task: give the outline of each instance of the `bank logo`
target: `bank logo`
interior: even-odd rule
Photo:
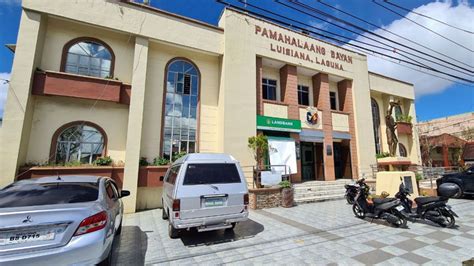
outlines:
[[[315,125],[317,124],[319,120],[318,109],[315,107],[308,107],[307,109],[306,118],[306,122],[311,125]]]

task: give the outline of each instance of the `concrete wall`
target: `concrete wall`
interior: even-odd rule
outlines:
[[[44,41],[44,50],[41,59],[40,68],[44,70],[59,71],[60,67],[63,48],[66,43],[78,37],[91,37],[96,38],[108,44],[112,49],[115,56],[115,62],[114,77],[123,82],[130,84],[132,79],[133,53],[135,39],[133,35],[127,34],[123,34],[97,27],[91,28],[91,26],[75,23],[65,20],[50,18],[47,26],[46,37]]]
[[[218,131],[217,112],[219,89],[219,57],[190,50],[154,42],[150,45],[148,64],[145,105],[144,109],[143,137],[141,147],[141,156],[146,157],[150,162],[154,158],[160,155],[160,145],[162,121],[163,94],[166,64],[172,59],[178,57],[186,58],[195,63],[201,74],[200,107],[200,113],[199,142],[200,152],[217,152],[217,133]]]
[[[97,102],[90,100],[82,100],[65,97],[53,97],[37,96],[35,100],[33,119],[30,136],[26,162],[31,163],[45,163],[49,158],[52,137],[56,130],[65,124],[72,122],[85,120],[96,124],[103,128],[107,135],[108,140],[107,147],[107,153],[113,160],[117,162],[125,160],[125,148],[127,128],[128,112],[128,106],[113,103],[103,102]]]

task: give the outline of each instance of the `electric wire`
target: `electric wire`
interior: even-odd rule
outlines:
[[[324,37],[328,39],[334,40],[339,43],[350,46],[355,50],[362,51],[363,54],[367,54],[367,52],[371,52],[371,53],[389,57],[398,61],[398,63],[383,57],[379,57],[383,60],[398,64],[402,66],[408,67],[399,63],[400,61],[407,62],[398,58],[392,57],[387,55],[364,47],[358,46],[354,44],[344,42],[332,37],[312,31],[308,30],[307,28],[303,28],[290,23],[249,10],[226,2],[222,0],[216,0],[216,2],[226,5],[236,10],[250,14],[257,17],[263,18],[269,21],[272,21],[278,24],[283,25],[290,28],[294,28],[311,33],[315,35]],[[470,86],[470,85],[454,80],[444,77],[436,75],[432,73],[426,72],[413,68],[407,67],[419,72],[427,74],[431,76],[435,77],[449,81],[462,85]],[[296,22],[302,25],[304,25],[315,28],[314,27],[292,19],[268,10],[261,8],[259,9],[269,14],[273,14],[287,20]],[[409,64],[417,66],[425,69],[427,68],[421,65],[408,62]],[[249,6],[251,4],[245,3]],[[354,49],[356,48],[361,48],[359,49]],[[473,81],[466,81],[469,82]]]
[[[323,19],[313,15],[303,10],[294,7],[284,3],[280,2],[280,0],[273,0],[276,2],[291,9],[295,10],[303,14],[305,14],[314,18],[327,22],[336,26],[344,30],[346,30],[354,33],[359,34],[359,33],[353,31],[345,28],[344,27],[334,23],[330,22],[327,21]],[[469,79],[451,74],[431,67],[427,67],[422,63],[415,61],[417,63],[411,63],[413,64],[422,67],[426,68],[435,72],[443,74],[451,77],[471,83],[474,83],[474,81]],[[405,60],[384,54],[382,55],[408,63],[410,63]],[[379,52],[373,50],[358,46],[355,46],[372,52],[378,53]],[[379,43],[381,43],[380,41],[364,36]],[[390,39],[384,38],[386,37],[381,36],[381,37],[390,41]],[[389,46],[388,44],[382,43],[382,44]],[[354,44],[346,43],[349,45],[353,45]],[[467,71],[472,72],[474,71],[471,71],[466,69]],[[367,31],[370,33],[375,34],[369,31]]]
[[[298,23],[307,27],[313,28],[319,31],[327,33],[336,36],[346,39],[350,41],[359,43],[370,46],[387,51],[395,53],[416,63],[422,64],[429,69],[433,68],[399,52],[400,51],[406,53],[410,55],[424,60],[439,65],[439,63],[430,59],[425,58],[416,54],[391,46],[387,44],[383,44],[385,45],[391,48],[391,49],[384,47],[365,42],[345,36],[340,34],[334,33],[330,31],[324,30],[308,24],[290,18],[286,18],[287,20],[292,21]],[[266,12],[273,15],[282,16],[282,15],[273,12],[262,8],[258,6],[250,4],[244,0],[237,0],[247,6]],[[454,69],[448,66],[442,65],[441,66],[461,73],[466,75],[470,75],[469,74],[456,69]],[[372,38],[368,37],[367,38],[375,42],[380,43],[376,40]],[[344,40],[339,42],[346,43]]]
[[[426,49],[439,55],[443,56],[468,67],[473,67],[461,61],[449,56],[437,51],[436,50],[417,42],[398,34],[394,32],[379,26],[373,23],[362,18],[345,11],[340,8],[336,7],[324,2],[321,0],[317,0],[319,3],[325,6],[330,8],[347,15],[353,18],[363,22],[380,30],[387,32],[404,40],[413,44],[415,44]],[[456,65],[449,63],[451,62],[446,62],[446,63],[457,67]]]
[[[421,27],[450,42],[471,52],[474,52],[474,50],[471,49],[465,46],[464,45],[452,40],[453,39],[448,38],[441,34],[417,22],[392,9],[379,3],[374,0],[372,0],[372,2],[381,7],[389,11],[390,12],[395,14]]]
[[[315,35],[321,36],[325,38],[333,40],[339,43],[353,47],[359,48],[366,51],[364,53],[370,52],[384,56],[402,62],[406,63],[426,69],[430,69],[424,66],[417,63],[413,63],[399,58],[384,54],[380,52],[369,49],[368,48],[349,43],[344,42],[332,37],[309,30],[278,19],[267,16],[260,13],[254,12],[244,8],[228,3],[223,0],[216,0],[216,2],[226,5],[242,12],[245,12],[254,16],[263,18],[285,26],[291,28],[295,28],[300,30],[309,32]],[[302,25],[305,24],[287,17],[265,9],[259,8],[267,13],[276,15],[282,18],[287,20],[296,22]],[[468,85],[457,81],[456,81],[430,73],[422,72],[435,77],[453,82],[464,85]],[[464,81],[469,83],[473,83],[473,81],[455,76],[453,77]],[[441,72],[441,74],[452,76],[447,73]],[[436,69],[431,71],[438,72]],[[381,59],[387,60],[386,57]],[[245,3],[250,6],[252,4]]]
[[[438,19],[416,12],[404,7],[397,4],[391,2],[387,0],[384,0],[386,3],[396,7],[403,10],[426,18],[440,23],[442,24],[458,30],[471,34],[474,34],[474,32],[452,25]]]
[[[474,71],[457,65],[446,61],[442,59],[429,54],[396,41],[381,35],[368,30],[364,28],[347,21],[334,16],[330,14],[302,3],[297,0],[287,0],[287,1],[305,9],[339,22],[343,24],[354,28],[365,33],[375,36],[384,40],[414,51],[419,53],[436,59],[440,61],[464,70],[471,73],[474,73]],[[344,30],[359,35],[361,33],[350,30],[345,27],[323,18],[308,13],[303,10],[299,9],[295,7],[284,3],[279,0],[273,0],[276,2],[291,9],[307,15],[335,26]],[[389,45],[378,40],[375,40],[366,36],[364,37],[375,41],[382,44],[389,46]]]

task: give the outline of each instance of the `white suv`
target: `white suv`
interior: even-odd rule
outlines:
[[[232,230],[237,223],[248,219],[248,190],[245,178],[238,162],[232,156],[224,154],[189,154],[174,162],[164,177],[160,177],[164,182],[162,198],[163,208],[162,219],[169,219],[168,231],[171,238],[177,238],[181,229],[197,228],[198,232],[223,229]]]

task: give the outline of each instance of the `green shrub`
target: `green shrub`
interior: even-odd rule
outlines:
[[[388,152],[384,152],[382,153],[376,154],[376,158],[379,159],[383,158],[390,157],[390,153]]]
[[[153,165],[156,166],[168,165],[170,162],[169,160],[163,157],[155,157],[153,161]]]
[[[408,115],[400,115],[396,117],[396,120],[397,122],[412,123],[412,118],[413,120],[412,116]]]
[[[148,162],[146,157],[140,157],[139,161],[139,165],[142,166],[148,166],[149,164],[149,162]]]
[[[172,159],[173,162],[186,155],[186,152],[181,152],[173,154]]]
[[[422,174],[418,173],[415,173],[415,177],[417,181],[419,181],[423,179],[423,178]]]
[[[290,181],[284,180],[286,181],[281,181],[279,184],[280,187],[283,188],[291,188],[292,186]]]
[[[100,157],[96,159],[93,163],[94,165],[103,166],[107,166],[111,165],[113,161],[112,160],[110,156],[106,156],[104,157]]]
[[[67,162],[63,164],[64,166],[69,167],[77,167],[83,165],[80,161],[69,161],[71,162]],[[58,165],[57,163],[56,166],[61,166],[61,164]]]

